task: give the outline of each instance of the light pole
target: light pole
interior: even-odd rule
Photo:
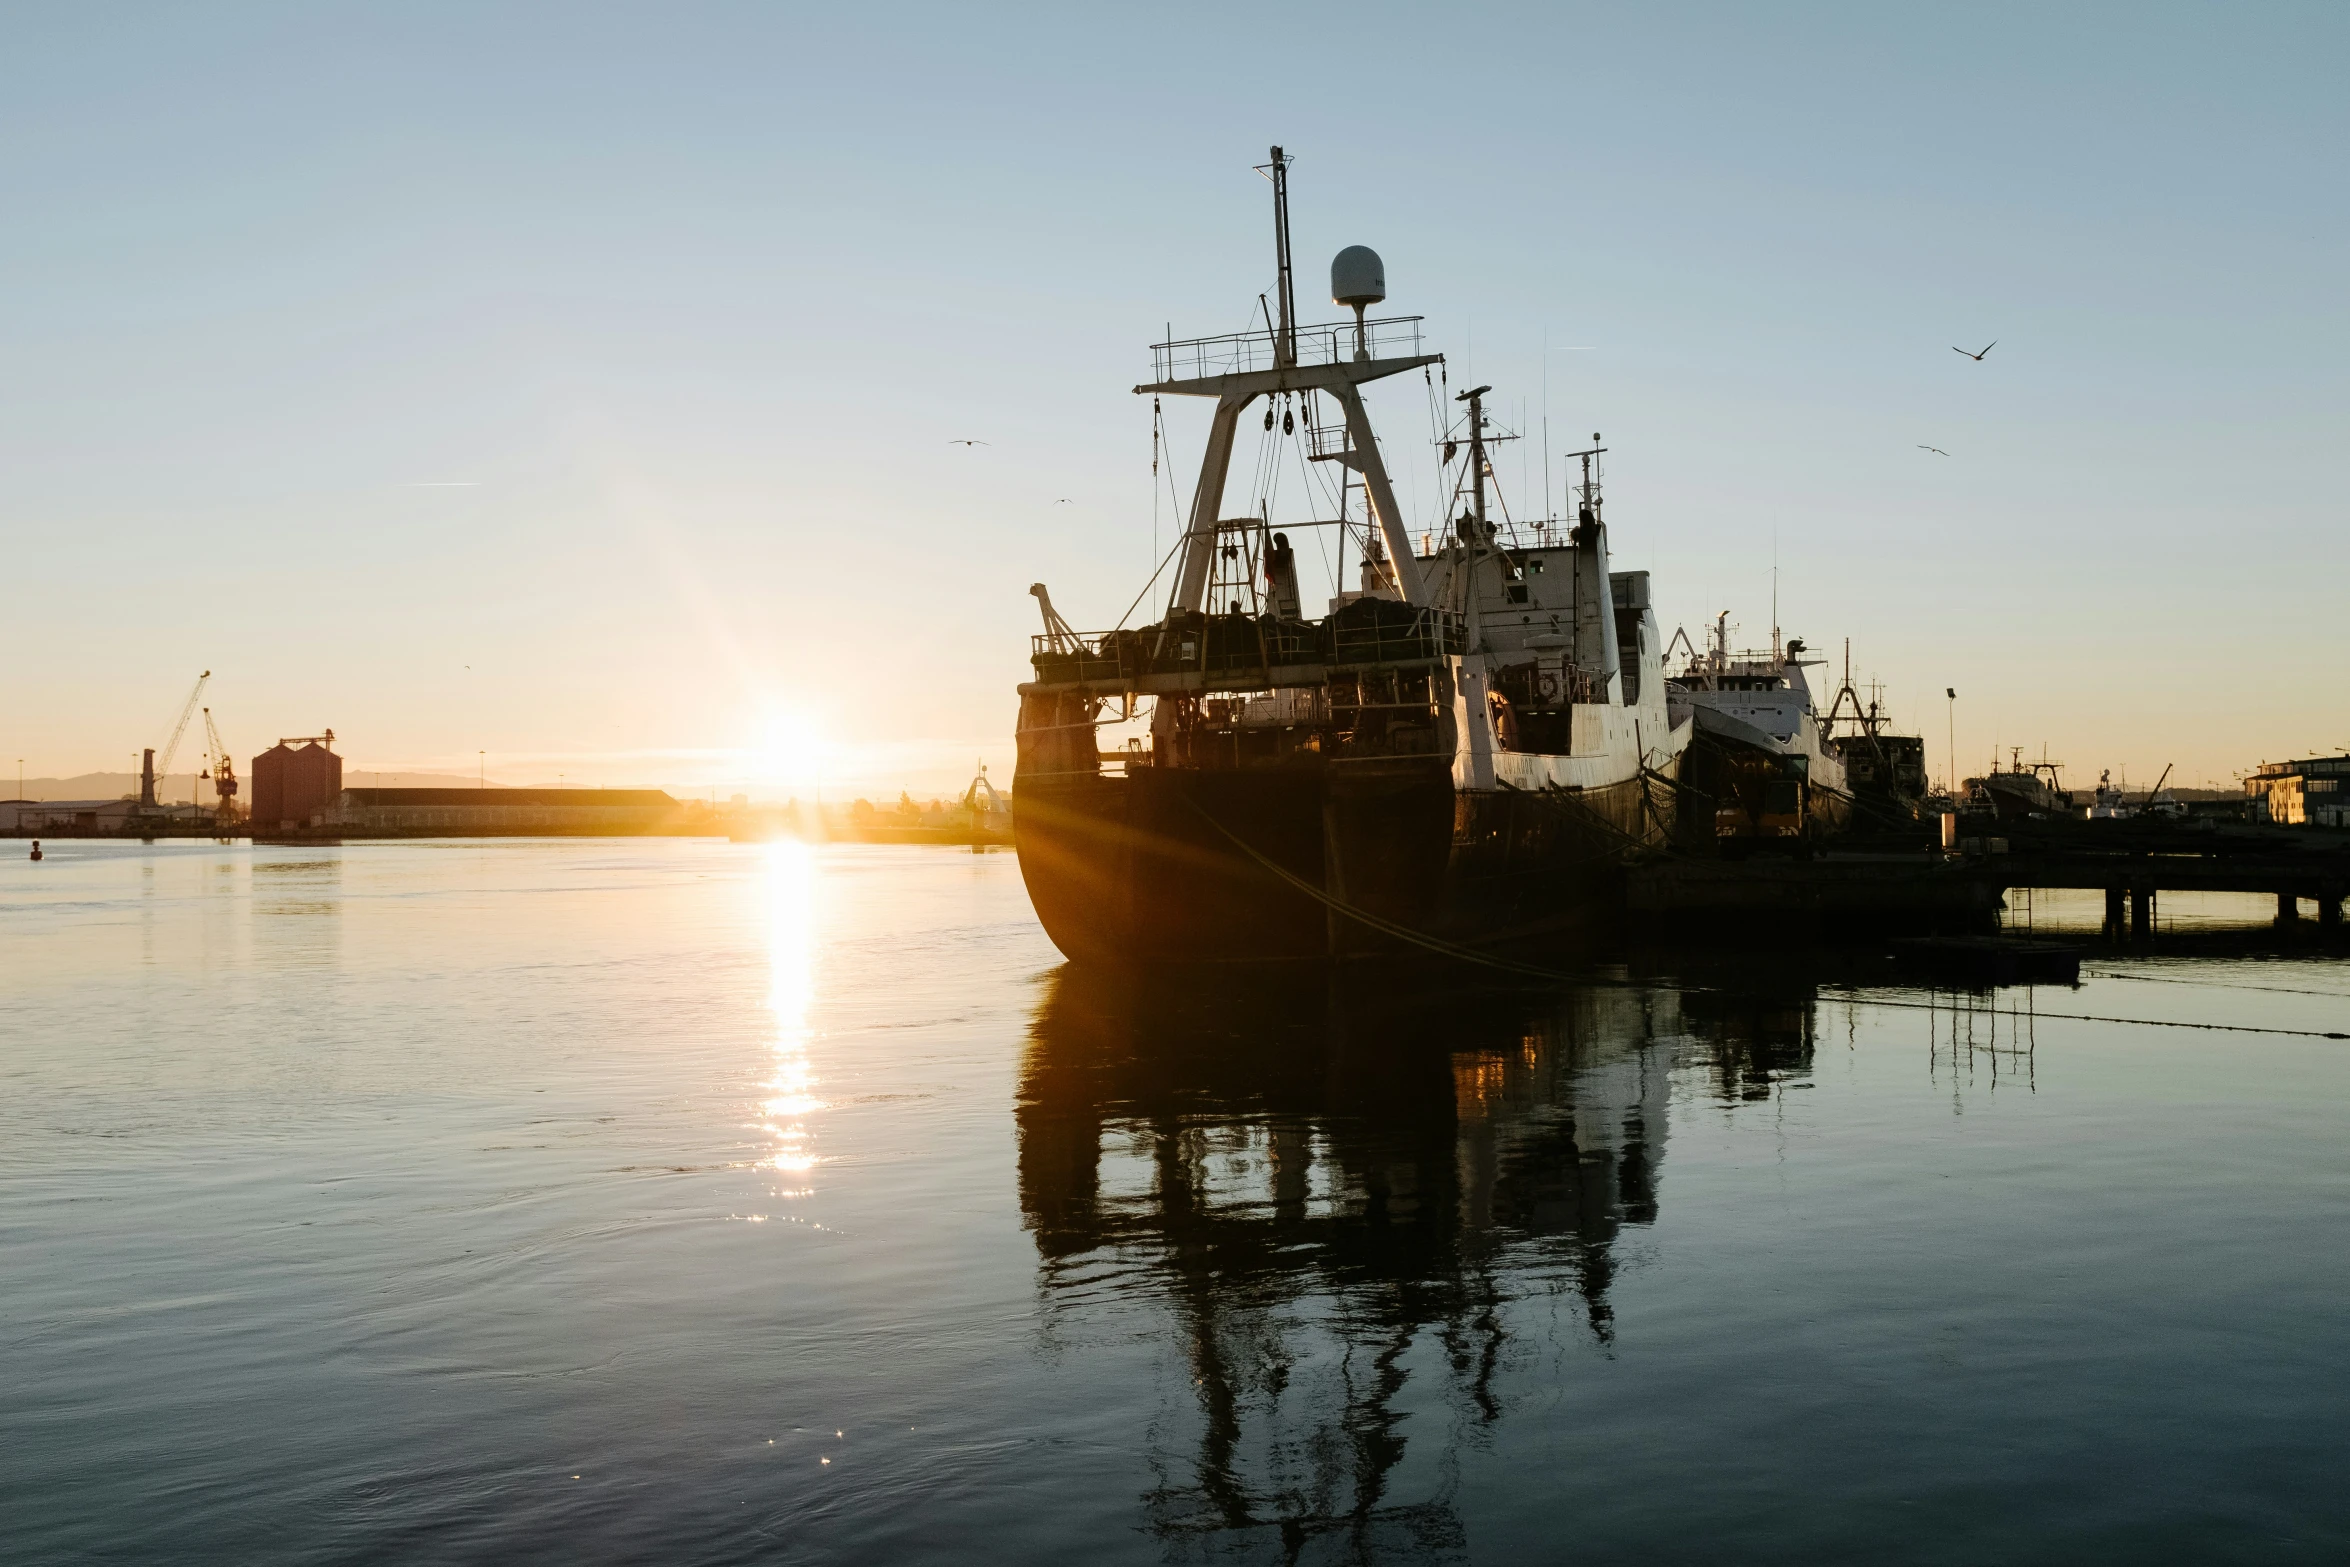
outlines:
[[[1946,687],[1949,767],[1948,788],[1954,802],[1956,793],[1955,718],[1955,689]]]
[[[486,750],[477,750],[477,788],[486,787]]]

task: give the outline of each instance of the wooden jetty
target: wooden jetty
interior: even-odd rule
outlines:
[[[2001,890],[1959,859],[1913,850],[1795,857],[1757,856],[1737,859],[1665,856],[1631,867],[1627,879],[1627,902],[1634,921],[1651,926],[1695,927],[1720,926],[1806,936],[1886,926],[1906,931],[1970,932],[1995,926]]]
[[[2152,930],[2158,894],[2165,891],[2231,892],[2275,896],[2278,922],[2296,921],[2301,900],[2313,900],[2320,927],[2339,928],[2344,897],[2350,895],[2350,830],[2249,824],[2180,823],[2159,820],[2012,822],[2001,824],[1999,837],[1960,837],[1960,862],[1976,879],[2003,892],[2009,888],[2102,890],[2105,895],[2105,935],[2110,939],[2144,939]]]
[[[2302,900],[2314,901],[2319,927],[2337,931],[2350,887],[2350,830],[2138,820],[2009,822],[1962,826],[1953,852],[1925,847],[1925,838],[1830,841],[1809,853],[1733,858],[1665,855],[1629,869],[1627,906],[1636,923],[1662,927],[1728,927],[1763,936],[1890,935],[1979,932],[1995,927],[2005,893],[2021,889],[2103,890],[2106,940],[2143,940],[2152,932],[2160,892],[2206,891],[2274,896],[2279,923],[2297,920]]]

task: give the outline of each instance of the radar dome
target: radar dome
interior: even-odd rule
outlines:
[[[1358,308],[1381,302],[1386,298],[1383,263],[1377,253],[1368,247],[1357,245],[1345,248],[1334,258],[1331,268],[1331,291],[1334,304]]]

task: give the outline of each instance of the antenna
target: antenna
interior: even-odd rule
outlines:
[[[1469,403],[1470,446],[1472,475],[1472,513],[1478,529],[1477,543],[1485,543],[1485,526],[1487,518],[1486,481],[1485,419],[1482,408],[1482,396],[1491,386],[1481,385],[1457,395],[1455,400]]]
[[[1569,459],[1580,459],[1582,482],[1578,487],[1577,528],[1601,523],[1601,497],[1593,466],[1593,459],[1605,452],[1606,448],[1598,444],[1602,437],[1595,431],[1593,435],[1594,447],[1585,450],[1565,454]]]
[[[1544,481],[1540,511],[1545,518],[1555,515],[1552,510],[1553,504],[1551,462],[1551,453],[1548,431],[1548,360],[1547,325],[1543,332],[1542,410],[1541,428],[1544,457]]]
[[[1296,321],[1287,194],[1286,170],[1291,161],[1279,145],[1270,148],[1270,164],[1259,171],[1268,172],[1274,188],[1276,254],[1278,277],[1279,320],[1274,339],[1275,368],[1290,368],[1296,364]]]
[[[1778,533],[1775,525],[1773,531],[1773,554],[1771,604],[1772,610],[1772,646],[1774,663],[1783,660],[1777,600],[1779,572],[1778,559]]]

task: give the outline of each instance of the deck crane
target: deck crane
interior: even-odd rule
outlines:
[[[207,770],[216,794],[215,820],[217,828],[224,831],[235,819],[235,798],[238,788],[231,757],[220,739],[208,706],[203,709]]]
[[[149,810],[157,806],[156,785],[159,778],[167,775],[181,739],[197,708],[198,700],[211,672],[206,669],[191,690],[163,751],[160,769],[156,764],[154,751],[147,752],[141,782],[141,806]]]

